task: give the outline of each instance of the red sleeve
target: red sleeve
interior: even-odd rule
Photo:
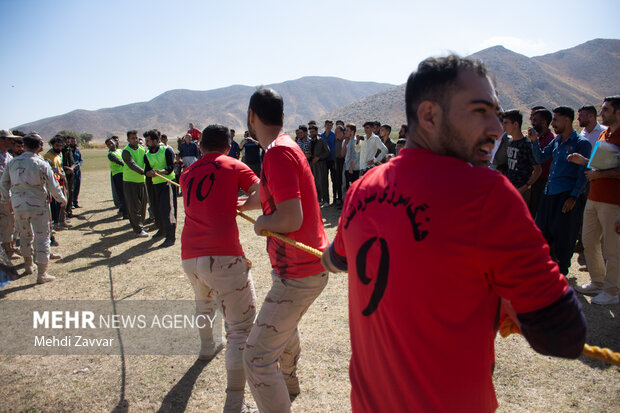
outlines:
[[[251,169],[251,168],[242,162],[238,161],[237,160],[237,164],[239,168],[238,183],[240,188],[247,193],[249,188],[255,183],[259,182],[259,179]]]
[[[265,176],[269,177],[267,184],[272,195],[274,202],[276,205],[285,201],[296,198],[301,198],[299,171],[300,166],[291,149],[284,146],[275,146],[266,153],[263,167],[265,170]]]
[[[481,255],[478,262],[483,272],[487,274],[496,293],[510,302],[517,313],[531,312],[548,306],[560,298],[569,286],[566,279],[562,276],[556,263],[550,258],[548,245],[532,218],[522,197],[504,176],[498,176],[497,181],[493,184],[482,209],[479,239]]]

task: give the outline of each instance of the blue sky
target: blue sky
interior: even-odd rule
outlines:
[[[342,1],[248,1],[244,0],[214,1],[179,1],[0,0],[0,12],[4,25],[0,38],[3,61],[0,67],[0,128],[6,128],[79,109],[91,110],[149,100],[170,89],[207,90],[237,84],[254,85],[276,83],[311,75],[340,77],[351,80],[402,84],[423,58],[453,51],[463,56],[497,44],[528,56],[536,56],[572,47],[595,38],[620,38],[620,27],[617,23],[620,7],[618,0],[566,1],[561,3],[529,0],[515,2],[374,0]]]

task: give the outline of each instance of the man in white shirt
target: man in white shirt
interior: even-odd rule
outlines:
[[[600,125],[597,121],[597,111],[595,107],[591,105],[587,105],[581,107],[578,111],[578,117],[577,119],[580,127],[582,127],[581,135],[585,137],[589,141],[593,147],[598,140],[601,134],[606,128]]]
[[[373,133],[374,122],[369,121],[363,124],[365,134],[365,138],[360,136],[356,142],[355,151],[360,153],[360,177],[369,169],[377,165],[384,157],[388,150],[379,137]],[[380,151],[377,156],[377,151]]]

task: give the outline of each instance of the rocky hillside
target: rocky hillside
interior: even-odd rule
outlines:
[[[179,136],[186,131],[189,122],[193,122],[197,127],[202,128],[211,123],[221,123],[239,130],[245,130],[248,100],[256,87],[235,85],[229,87],[207,91],[173,90],[164,93],[147,102],[136,103],[93,111],[76,110],[69,113],[17,126],[18,129],[25,131],[37,131],[45,137],[50,137],[60,130],[70,130],[93,133],[95,141],[101,141],[111,134],[124,135],[127,130],[134,129],[141,131],[152,128],[156,128],[170,136]],[[370,82],[356,82],[330,77],[305,77],[300,79],[269,85],[282,94],[285,104],[285,129],[293,129],[299,124],[314,118],[323,119],[326,113],[360,98],[389,88],[393,85]]]
[[[567,105],[577,109],[585,104],[599,104],[605,96],[620,94],[620,39],[595,39],[573,48],[542,56],[529,58],[499,46],[492,47],[476,53],[470,56],[484,61],[496,81],[501,105],[506,109],[515,108],[528,112],[531,106],[542,105],[551,108],[560,105]],[[405,122],[404,98],[405,84],[387,90],[351,103],[328,114],[332,118],[349,120],[359,124],[367,120],[376,120],[396,126]]]

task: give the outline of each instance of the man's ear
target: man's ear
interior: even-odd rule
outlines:
[[[424,101],[419,104],[417,112],[418,122],[418,128],[426,132],[426,134],[433,136],[440,132],[441,119],[443,114],[441,108],[437,103],[430,101]]]

